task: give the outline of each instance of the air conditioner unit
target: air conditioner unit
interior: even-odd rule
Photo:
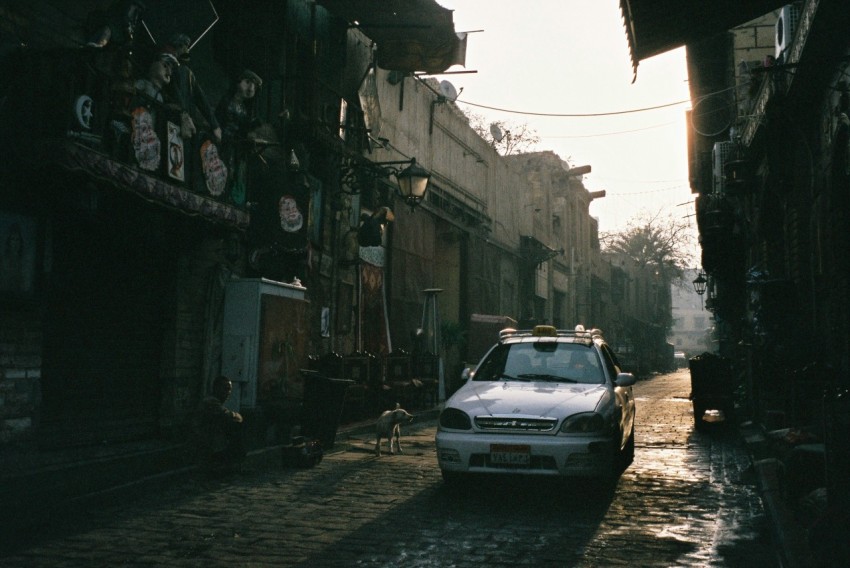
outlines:
[[[725,164],[730,158],[734,150],[734,143],[729,140],[724,142],[718,142],[714,143],[712,151],[712,186],[714,194],[722,194],[725,190]]]
[[[792,42],[798,26],[801,12],[801,7],[800,3],[792,3],[782,7],[775,25],[775,58],[778,63],[784,63],[786,53]]]

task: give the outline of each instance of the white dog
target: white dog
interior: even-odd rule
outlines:
[[[394,454],[394,448],[397,448],[399,453],[403,453],[399,443],[400,433],[400,425],[404,423],[409,423],[413,421],[413,416],[405,410],[397,403],[395,409],[384,411],[377,420],[376,425],[376,442],[375,451],[377,456],[381,456],[381,439],[386,437],[390,455]]]

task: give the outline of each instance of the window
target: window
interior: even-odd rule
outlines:
[[[564,318],[564,308],[566,304],[566,293],[559,291],[554,291],[553,296],[553,305],[552,321],[554,326],[559,329],[563,329],[565,327]]]
[[[615,355],[607,345],[601,345],[601,351],[603,356],[603,360],[606,370],[613,380],[615,380],[620,370],[619,364]]]

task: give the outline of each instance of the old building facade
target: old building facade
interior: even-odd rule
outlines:
[[[301,369],[313,367],[363,386],[345,416],[356,419],[376,410],[375,388],[408,388],[411,378],[440,380],[444,391],[470,355],[464,336],[475,316],[496,316],[525,324],[549,322],[566,327],[579,323],[609,329],[623,347],[630,343],[627,323],[650,321],[656,308],[645,307],[650,281],[601,255],[589,203],[597,197],[551,152],[503,158],[473,128],[433,75],[462,62],[466,38],[455,31],[449,13],[432,0],[406,4],[295,0],[284,2],[74,2],[8,2],[0,10],[4,32],[0,55],[6,82],[0,97],[3,159],[0,169],[0,224],[4,242],[0,345],[0,445],[30,444],[46,449],[147,439],[182,440],[190,416],[219,373],[234,378],[234,404],[251,424],[253,444],[279,443],[302,417],[305,383]],[[420,200],[400,196],[398,181],[414,163],[429,175],[428,190]],[[190,68],[214,114],[180,96],[178,77]],[[174,67],[172,38],[181,33],[190,37],[191,58]],[[397,34],[409,18],[426,18],[431,32]]]
[[[725,2],[707,3],[701,13],[686,16],[702,24],[681,30],[656,17],[685,9],[668,2],[622,1],[636,70],[640,59],[686,44],[692,104],[689,138],[690,173],[702,250],[702,267],[707,275],[706,307],[712,312],[716,325],[717,353],[729,359],[740,391],[739,408],[743,416],[773,433],[791,432],[804,437],[813,458],[801,469],[790,459],[785,483],[825,491],[826,499],[813,520],[812,545],[832,547],[837,565],[848,561],[844,536],[832,528],[846,524],[850,487],[844,473],[850,460],[848,388],[850,384],[848,328],[848,171],[848,57],[850,46],[846,32],[850,19],[846,2],[833,0]],[[792,454],[800,441],[790,441],[786,450]]]

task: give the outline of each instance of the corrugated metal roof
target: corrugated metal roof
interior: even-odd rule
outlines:
[[[791,2],[784,0],[620,0],[620,7],[630,50],[632,63],[635,75],[640,61],[665,52],[721,33],[777,9]]]

